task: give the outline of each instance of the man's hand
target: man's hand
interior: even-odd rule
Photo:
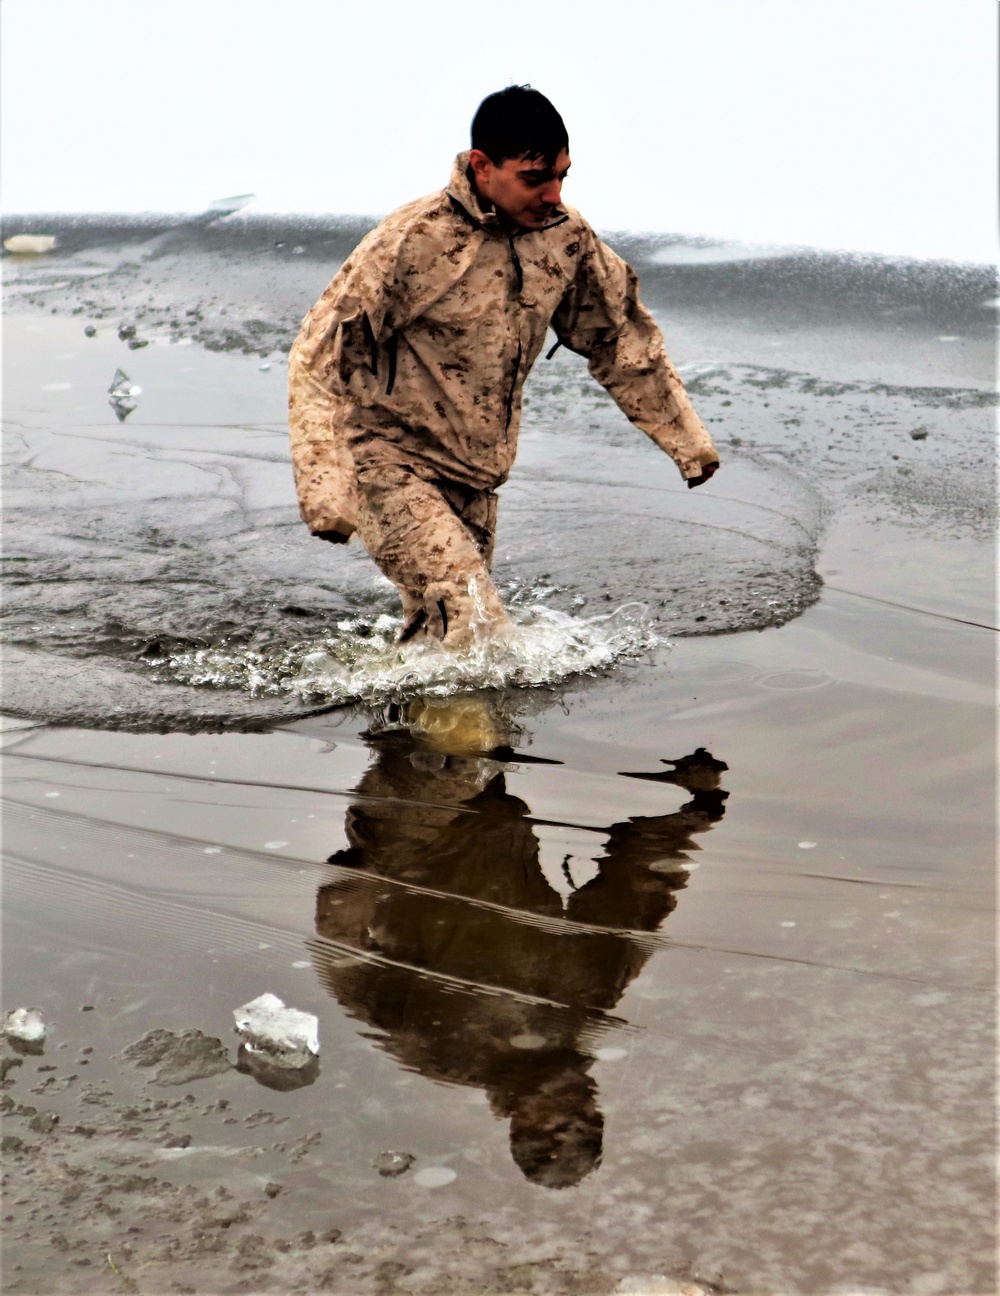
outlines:
[[[714,461],[704,465],[703,466],[702,474],[697,477],[687,479],[687,485],[689,489],[696,487],[708,481],[714,474],[719,467],[719,461]]]

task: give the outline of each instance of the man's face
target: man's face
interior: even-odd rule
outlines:
[[[473,149],[470,153],[470,164],[479,197],[490,203],[514,224],[526,229],[539,229],[549,223],[561,198],[561,187],[570,166],[570,154],[564,149],[559,153],[552,167],[542,159],[512,158],[495,164],[483,151]]]

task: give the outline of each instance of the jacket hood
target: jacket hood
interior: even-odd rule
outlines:
[[[469,150],[457,154],[453,165],[450,179],[445,192],[452,201],[473,224],[488,229],[501,230],[502,226],[494,208],[483,208],[471,181],[469,165]],[[552,221],[540,228],[547,229],[566,220],[568,216],[567,210],[560,204],[555,207]]]

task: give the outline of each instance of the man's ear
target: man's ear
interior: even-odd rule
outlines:
[[[488,184],[493,172],[495,165],[484,151],[473,148],[469,154],[469,164],[476,182]]]

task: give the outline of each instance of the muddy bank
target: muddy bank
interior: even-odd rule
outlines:
[[[541,1248],[493,1238],[485,1221],[473,1224],[459,1214],[414,1232],[379,1219],[342,1230],[335,1205],[327,1211],[329,1225],[302,1229],[282,1201],[302,1190],[311,1154],[324,1137],[323,1128],[289,1139],[286,1117],[268,1109],[266,1094],[227,1065],[225,1075],[205,1076],[198,1071],[219,1071],[215,1056],[226,1053],[219,1040],[208,1050],[213,1065],[162,1066],[149,1076],[125,1053],[114,1058],[100,1083],[88,1083],[86,1068],[95,1050],[87,1045],[71,1056],[57,1044],[51,1058],[20,1056],[8,1047],[3,1056],[3,1157],[5,1165],[4,1290],[14,1292],[317,1292],[386,1293],[396,1291],[468,1292],[473,1291],[611,1293],[622,1288],[580,1240]],[[680,1274],[657,1290],[691,1296],[729,1289]],[[170,1172],[181,1165],[212,1166],[193,1183]]]

